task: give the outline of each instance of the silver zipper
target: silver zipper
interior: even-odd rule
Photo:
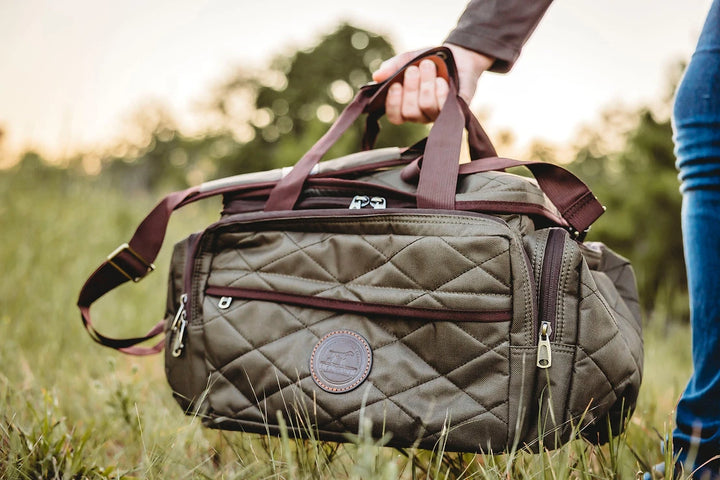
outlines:
[[[371,198],[370,199],[370,205],[371,205],[373,209],[386,209],[386,207],[387,203],[385,198],[383,197],[376,196]]]
[[[540,327],[537,356],[537,367],[545,369],[550,368],[552,363],[551,345],[549,339],[552,332],[552,327],[550,323],[551,322],[543,321]]]
[[[348,209],[362,209],[367,207],[371,207],[373,209],[386,209],[387,203],[386,198],[378,196],[371,197],[364,195],[357,195],[353,197]]]
[[[186,293],[181,296],[181,301],[176,314],[171,325],[170,332],[171,338],[173,338],[172,347],[172,356],[176,358],[181,355],[184,347],[184,336],[187,323],[187,317],[186,306],[188,297]]]

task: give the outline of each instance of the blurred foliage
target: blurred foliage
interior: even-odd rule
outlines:
[[[653,105],[636,108],[621,107],[603,112],[597,124],[584,130],[576,143],[574,159],[568,167],[588,184],[608,211],[592,226],[588,239],[603,241],[632,261],[636,272],[642,307],[646,314],[664,315],[669,319],[689,320],[689,311],[680,216],[682,199],[675,164],[670,116],[674,94],[686,64],[679,62],[671,66],[668,73],[666,94]],[[540,155],[547,159],[553,155],[547,150],[541,150]]]
[[[200,183],[207,179],[292,165],[318,140],[383,59],[393,55],[392,47],[386,38],[344,23],[309,48],[277,56],[263,69],[242,67],[212,90],[207,108],[214,128],[200,135],[189,136],[176,126],[171,115],[161,105],[145,105],[136,116],[134,141],[115,146],[106,154],[89,153],[65,161],[64,168],[48,165],[37,153],[28,152],[10,172],[32,172],[38,184],[47,179],[67,180],[74,172],[100,173],[99,181],[129,192],[168,191]],[[632,260],[636,270],[644,310],[664,314],[672,318],[688,318],[687,297],[680,224],[681,197],[675,168],[669,116],[671,98],[670,93],[652,108],[619,108],[604,113],[598,123],[583,130],[576,143],[574,158],[568,167],[586,181],[609,211],[593,226],[588,239],[603,241]],[[424,136],[428,128],[417,125],[393,126],[384,121],[378,145],[410,145]],[[358,121],[342,138],[326,157],[331,158],[358,151],[365,122]],[[554,145],[536,142],[529,158],[555,162],[559,156]],[[684,66],[678,64],[670,75],[668,92],[673,92]],[[503,132],[495,141],[500,145],[513,141],[511,132]]]
[[[687,318],[688,310],[686,303],[687,293],[680,220],[681,200],[673,150],[672,132],[669,118],[659,119],[646,107],[637,111],[619,112],[606,117],[604,121],[579,149],[570,169],[583,178],[608,210],[592,228],[589,239],[601,240],[632,260],[638,279],[642,306],[646,313],[660,308],[674,318]],[[617,133],[619,125],[632,122],[633,126],[625,135],[620,149],[613,151],[602,146],[604,132]]]
[[[274,59],[267,70],[256,73],[241,71],[218,89],[213,106],[224,127],[243,145],[222,159],[218,172],[221,176],[292,165],[323,135],[345,105],[351,101],[359,87],[371,81],[370,72],[378,67],[382,60],[393,55],[394,51],[387,39],[344,23],[334,32],[322,38],[316,46]],[[426,128],[418,125],[394,126],[384,122],[384,132],[378,145],[405,145],[421,139]],[[354,152],[359,149],[364,128],[363,122],[357,122],[328,154],[327,159]]]
[[[184,137],[161,107],[154,106],[140,113],[138,121],[145,133],[141,146],[132,146],[102,160],[103,176],[113,178],[128,188],[155,189],[180,188],[209,179],[292,165],[323,135],[345,105],[351,101],[360,86],[370,81],[370,72],[379,66],[382,60],[393,55],[394,50],[386,38],[344,23],[333,32],[321,38],[315,46],[286,55],[278,55],[263,69],[240,68],[216,88],[209,103],[209,114],[215,129],[199,137]],[[384,121],[378,145],[408,145],[422,138],[427,128],[419,125],[394,126]],[[358,151],[364,126],[359,120],[340,140],[325,158],[332,158]]]

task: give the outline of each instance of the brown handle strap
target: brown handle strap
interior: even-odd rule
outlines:
[[[447,75],[450,87],[450,93],[443,110],[451,110],[439,115],[428,138],[429,153],[424,154],[426,158],[440,158],[437,170],[446,178],[440,191],[427,191],[438,183],[431,181],[420,182],[419,191],[423,208],[445,208],[449,206],[448,200],[450,196],[446,185],[453,184],[452,196],[454,197],[454,185],[457,177],[451,179],[453,171],[446,168],[450,162],[446,158],[458,151],[454,163],[457,163],[460,145],[453,145],[461,140],[464,121],[462,109],[457,99],[457,78],[451,52],[444,47],[438,47],[422,53],[381,84],[375,84],[364,86],[322,138],[300,159],[287,176],[280,181],[272,191],[266,204],[265,211],[291,210],[299,199],[304,183],[315,165],[319,162],[321,158],[359,116],[364,113],[374,116],[384,109],[385,98],[390,85],[402,80],[405,71],[409,66],[417,64],[424,59],[430,59],[436,63],[441,75]],[[458,118],[463,121],[458,124]],[[433,130],[438,132],[433,136]]]
[[[460,105],[463,111],[465,118],[465,128],[468,132],[468,143],[471,157],[472,159],[498,156],[496,151],[489,138],[475,116],[470,110],[466,102],[461,101]],[[384,104],[383,108],[374,111],[369,114],[366,120],[366,126],[362,141],[362,150],[370,150],[374,147],[380,131],[379,118],[385,113]]]
[[[605,209],[584,182],[569,171],[557,165],[545,162],[530,162],[498,157],[493,149],[491,155],[472,155],[474,161],[460,166],[460,175],[506,169],[518,166],[526,167],[532,172],[540,187],[555,206],[574,231],[574,235],[578,236],[587,231],[591,224],[604,213]],[[471,155],[473,144],[478,148],[490,142],[475,116],[470,111],[468,106],[463,101],[462,105],[467,121],[468,141],[471,146]]]
[[[469,163],[459,165],[458,175],[465,175],[494,171],[501,171],[514,167],[526,167],[531,171],[541,189],[558,210],[562,218],[572,230],[573,235],[578,237],[588,230],[591,224],[601,216],[605,210],[586,184],[572,173],[564,168],[554,164],[536,161],[524,161],[494,156],[474,160]],[[422,171],[425,167],[423,159],[417,159],[402,169],[401,176],[404,181],[411,183],[418,182]]]
[[[147,216],[138,227],[130,241],[117,249],[93,272],[82,287],[77,304],[80,310],[83,324],[93,340],[103,345],[134,355],[147,355],[159,352],[163,347],[162,341],[151,347],[140,347],[134,346],[162,333],[164,329],[164,322],[159,322],[145,336],[125,339],[110,338],[99,333],[91,323],[90,306],[101,297],[115,288],[131,280],[137,282],[155,268],[152,264],[157,257],[164,239],[168,222],[173,211],[192,202],[215,195],[221,192],[200,193],[196,187],[173,193],[165,197]]]
[[[271,192],[265,207],[265,211],[292,210],[299,198],[305,181],[315,166],[340,137],[360,115],[368,104],[374,93],[374,88],[363,87],[358,93],[352,102],[345,109],[331,127],[297,163],[289,173],[278,182]]]
[[[428,136],[423,157],[423,166],[418,183],[417,194],[417,208],[443,209],[454,210],[460,156],[465,119],[460,103],[462,99],[458,96],[455,86],[451,84],[448,97]]]
[[[583,181],[566,169],[554,164],[537,161],[522,161],[499,157],[492,157],[473,161],[460,166],[460,175],[503,170],[508,168],[521,166],[527,168],[532,172],[540,187],[574,231],[572,232],[575,236],[579,236],[586,232],[592,223],[604,213],[605,209]]]

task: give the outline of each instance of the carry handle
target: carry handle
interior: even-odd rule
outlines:
[[[460,101],[460,106],[465,117],[465,128],[468,132],[468,142],[471,158],[495,157],[497,153],[491,141],[475,116],[470,110],[466,102]],[[368,114],[362,140],[362,150],[369,150],[373,149],[380,131],[379,120],[385,113],[385,102],[388,90],[380,90],[365,109]],[[459,88],[459,82],[457,70],[451,55],[449,58],[444,50],[439,50],[435,55],[427,58],[435,63],[438,77],[442,77],[450,83],[452,79]],[[404,79],[404,70],[407,66],[419,63],[416,59],[409,64],[392,77],[386,80],[392,84]]]
[[[419,64],[423,59],[429,59],[436,63],[442,76],[446,71],[450,91],[444,105],[429,134],[424,155],[429,166],[419,182],[418,191],[418,207],[424,208],[454,209],[455,186],[457,179],[458,164],[463,130],[466,120],[462,105],[464,101],[458,96],[457,75],[451,51],[445,47],[438,47],[426,51],[416,57],[383,83],[364,86],[326,133],[296,164],[287,176],[282,179],[271,192],[264,211],[292,210],[299,198],[305,182],[313,168],[349,127],[361,114],[378,115],[384,111],[384,104],[388,89],[395,82],[401,81],[408,66]]]
[[[518,167],[525,167],[532,173],[542,191],[557,209],[565,226],[574,237],[581,240],[590,226],[606,211],[586,184],[571,172],[563,167],[550,163],[539,161],[523,161],[501,157],[493,156],[474,159],[468,163],[461,164],[459,170],[459,176],[495,171],[503,171],[509,168]],[[408,183],[417,183],[421,174],[423,160],[419,157],[401,170],[401,178]]]
[[[477,120],[475,116],[469,109],[465,101],[460,104],[466,119],[465,128],[468,132],[468,144],[471,158],[476,159],[488,157],[495,157],[497,153],[488,136]],[[385,112],[384,108],[367,114],[366,125],[362,140],[362,150],[367,151],[373,149],[380,131],[379,119]]]

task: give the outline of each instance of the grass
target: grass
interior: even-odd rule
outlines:
[[[3,232],[0,247],[0,396],[0,479],[323,479],[330,478],[353,479],[595,479],[636,478],[637,473],[665,459],[658,446],[672,427],[672,410],[690,370],[689,333],[685,325],[651,322],[646,330],[646,374],[638,406],[624,434],[601,448],[577,440],[560,449],[535,455],[520,451],[494,456],[386,448],[360,431],[351,442],[341,445],[287,437],[274,438],[203,429],[197,419],[184,416],[172,398],[165,380],[161,357],[130,358],[94,344],[84,332],[75,305],[79,289],[90,271],[116,246],[128,239],[136,225],[158,198],[139,194],[124,194],[84,181],[70,181],[62,175],[39,177],[26,173],[0,174],[0,223]],[[162,316],[169,247],[157,262],[159,272],[145,280],[141,288],[122,288],[93,309],[99,330],[110,335],[133,335],[146,330]],[[218,203],[190,207],[171,223],[168,245],[217,218]]]

